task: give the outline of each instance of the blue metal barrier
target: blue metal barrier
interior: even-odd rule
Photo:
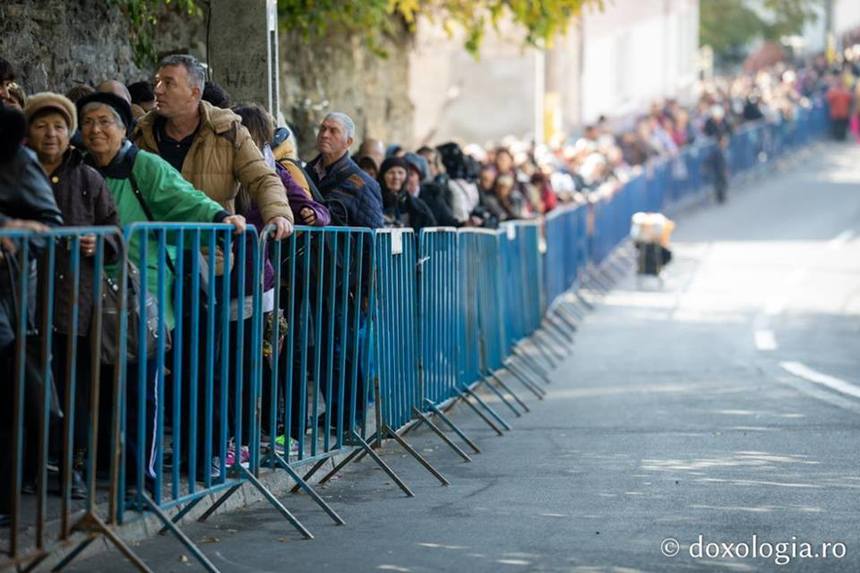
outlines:
[[[376,404],[384,423],[394,429],[402,427],[412,419],[412,408],[421,406],[418,378],[418,355],[419,351],[416,309],[416,283],[415,276],[417,260],[415,238],[411,229],[386,229],[376,231],[377,282],[376,328],[377,354],[376,366],[380,389],[381,404]]]
[[[0,418],[3,456],[0,495],[3,503],[0,512],[10,514],[8,537],[2,551],[9,556],[0,566],[36,567],[57,548],[72,541],[72,534],[81,527],[89,531],[81,549],[103,534],[139,568],[144,564],[121,539],[108,529],[116,524],[116,501],[119,495],[118,470],[122,442],[117,415],[122,374],[125,368],[125,352],[105,353],[104,336],[123,342],[122,327],[110,331],[104,321],[104,286],[102,277],[107,262],[124,261],[127,250],[121,229],[110,227],[64,227],[40,233],[0,229],[0,294],[14,338],[0,349],[0,368],[13,374],[12,393]],[[106,493],[96,487],[97,466],[110,474],[110,485]],[[57,456],[60,472],[55,480],[48,475],[48,458]],[[83,237],[95,237],[94,250],[82,252]],[[50,481],[56,481],[59,499],[47,496]],[[103,393],[113,397],[104,415],[100,400]],[[123,288],[116,294],[121,308],[127,294]],[[76,482],[74,472],[81,472],[84,483]],[[114,366],[99,366],[105,356]],[[23,494],[25,481],[34,496]],[[63,563],[74,558],[80,549],[75,549]],[[98,448],[108,452],[103,463]]]
[[[459,232],[461,285],[462,285],[460,332],[462,343],[459,350],[459,388],[468,388],[479,381],[488,373],[501,368],[505,357],[505,327],[502,317],[503,305],[499,304],[504,294],[501,258],[501,243],[504,239],[500,231],[480,229],[464,229]]]
[[[455,395],[458,381],[458,354],[460,347],[458,340],[459,318],[463,309],[461,302],[461,284],[458,276],[460,268],[460,251],[456,229],[435,228],[420,230],[418,238],[418,264],[417,268],[418,286],[417,296],[418,306],[418,324],[420,388],[420,409],[424,410],[428,401],[434,404],[441,404]]]
[[[273,271],[272,293],[275,316],[282,314],[286,328],[284,332],[280,320],[271,320],[266,339],[271,352],[264,368],[264,389],[263,432],[270,436],[271,449],[285,462],[299,464],[324,460],[347,447],[353,431],[365,437],[368,394],[369,305],[372,301],[372,279],[374,264],[374,237],[370,229],[297,227],[291,238],[280,241],[270,241],[268,232],[263,235],[263,248],[270,242]],[[273,468],[278,460],[270,456],[268,465]]]

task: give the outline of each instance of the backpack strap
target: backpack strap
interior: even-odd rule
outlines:
[[[129,179],[132,191],[140,205],[145,215],[150,222],[156,222],[153,214],[141,191],[132,169],[138,150],[136,147],[131,147],[126,154],[124,160],[129,163]],[[168,267],[174,276],[178,276],[174,265],[169,255],[165,255]]]

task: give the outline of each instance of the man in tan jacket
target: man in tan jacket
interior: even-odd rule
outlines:
[[[229,110],[214,107],[201,99],[205,81],[205,70],[194,57],[189,55],[173,55],[162,60],[157,73],[155,87],[156,109],[140,118],[133,134],[134,141],[142,149],[158,154],[170,163],[191,183],[221,205],[230,213],[235,213],[234,201],[241,185],[245,186],[259,209],[265,222],[276,227],[276,240],[291,235],[293,228],[293,215],[283,186],[275,171],[269,167],[238,116]]]

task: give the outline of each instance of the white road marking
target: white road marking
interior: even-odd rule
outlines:
[[[774,334],[772,330],[756,330],[754,334],[756,348],[760,351],[775,351],[778,347]]]
[[[810,368],[799,362],[789,361],[779,363],[781,367],[788,372],[796,376],[811,382],[822,385],[841,393],[855,397],[860,398],[860,387],[838,378],[818,372]]]
[[[854,231],[850,230],[845,230],[834,238],[829,241],[827,245],[829,249],[836,249],[842,247],[852,239],[854,235]]]

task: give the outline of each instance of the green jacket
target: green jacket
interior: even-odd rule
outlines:
[[[229,215],[223,208],[189,183],[168,163],[157,155],[137,149],[127,142],[112,163],[106,167],[100,169],[115,202],[121,226],[150,221],[132,189],[130,174],[132,174],[155,222],[212,223],[221,221]],[[147,241],[147,290],[154,295],[158,295],[158,242],[156,233],[149,233]],[[167,329],[172,329],[174,325],[173,295],[174,275],[169,269],[165,268],[165,312]],[[129,245],[129,260],[141,269],[141,232],[134,232]],[[168,234],[167,256],[174,260],[176,250],[175,239]],[[108,267],[108,271],[118,275],[118,267]],[[133,156],[133,163],[128,159]]]

